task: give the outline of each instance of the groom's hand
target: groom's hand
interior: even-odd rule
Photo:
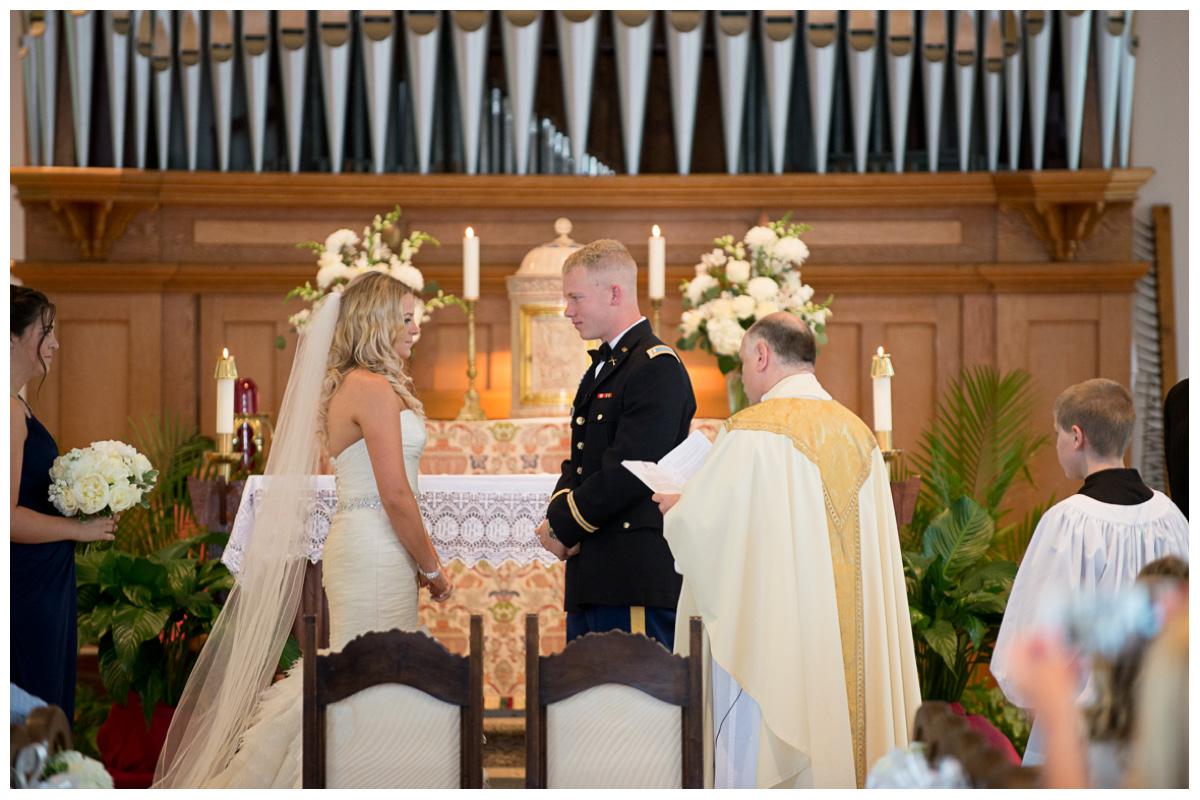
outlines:
[[[565,560],[569,555],[573,555],[560,541],[550,538],[550,530],[548,520],[546,520],[535,530],[543,547],[554,555],[560,560]]]

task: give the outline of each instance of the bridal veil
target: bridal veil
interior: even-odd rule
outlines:
[[[298,605],[306,560],[306,493],[315,489],[320,453],[317,431],[318,409],[324,375],[339,312],[341,295],[335,290],[318,302],[300,334],[297,351],[280,412],[279,423],[266,467],[262,500],[238,579],[197,660],[174,715],[156,768],[154,788],[200,788],[225,768],[235,752],[256,707],[258,696],[273,676]]]

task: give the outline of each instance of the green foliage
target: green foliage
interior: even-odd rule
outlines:
[[[1009,702],[998,687],[988,688],[982,685],[974,685],[966,688],[960,700],[966,714],[979,714],[985,717],[1012,742],[1019,756],[1023,756],[1026,749],[1031,727],[1023,712],[1017,707]]]
[[[292,669],[300,658],[302,654],[299,644],[293,635],[289,634],[281,654],[278,667],[279,671],[286,672]]]
[[[227,533],[205,533],[169,544],[145,556],[113,548],[76,555],[79,644],[96,643],[102,681],[111,697],[122,704],[130,689],[140,694],[148,726],[157,702],[177,705],[201,641],[210,631],[220,609],[215,594],[233,589],[233,578],[226,567],[217,560],[198,558],[200,544],[226,544]]]
[[[90,684],[79,682],[76,687],[75,708],[75,718],[73,722],[73,748],[82,754],[101,761],[96,739],[99,728],[107,718],[112,705],[112,698],[104,691],[97,692]]]
[[[130,419],[134,446],[159,468],[158,484],[146,497],[146,507],[134,507],[122,513],[113,547],[139,554],[147,554],[179,539],[181,532],[195,521],[187,485],[188,476],[202,476],[209,468],[205,453],[214,447],[214,440],[201,435],[194,424],[183,421],[177,413],[141,417],[139,424]]]

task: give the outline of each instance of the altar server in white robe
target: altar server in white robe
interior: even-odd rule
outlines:
[[[1144,484],[1137,470],[1125,468],[1123,457],[1132,440],[1136,413],[1129,390],[1110,379],[1093,379],[1067,388],[1054,403],[1057,457],[1068,478],[1085,481],[1080,491],[1052,507],[1041,518],[1017,572],[989,668],[1010,702],[1027,709],[1032,704],[1019,687],[1011,659],[1017,640],[1041,627],[1053,626],[1054,609],[1068,596],[1110,596],[1132,585],[1144,565],[1170,554],[1189,559],[1189,522],[1169,498]],[[1085,707],[1096,699],[1087,659],[1081,659],[1076,704]],[[1042,764],[1044,755],[1042,729],[1035,718],[1023,763]]]
[[[686,484],[681,495],[657,496],[665,515],[664,532],[684,579],[676,625],[697,613],[703,618],[711,651],[716,788],[786,787],[861,788],[870,765],[892,748],[906,746],[920,697],[898,535],[887,471],[871,429],[824,390],[813,373],[816,342],[803,320],[781,311],[763,318],[745,333],[740,352],[744,385],[752,406],[728,419],[701,469]],[[688,637],[676,630],[676,651],[686,647]]]

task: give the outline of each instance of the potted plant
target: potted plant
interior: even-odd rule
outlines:
[[[196,654],[221,609],[213,594],[233,588],[233,577],[220,561],[198,557],[201,544],[223,544],[229,536],[222,533],[202,533],[142,555],[114,548],[93,551],[76,557],[80,643],[97,643],[99,668],[104,686],[116,703],[97,735],[98,749],[119,787],[148,786],[173,710],[181,695]]]

